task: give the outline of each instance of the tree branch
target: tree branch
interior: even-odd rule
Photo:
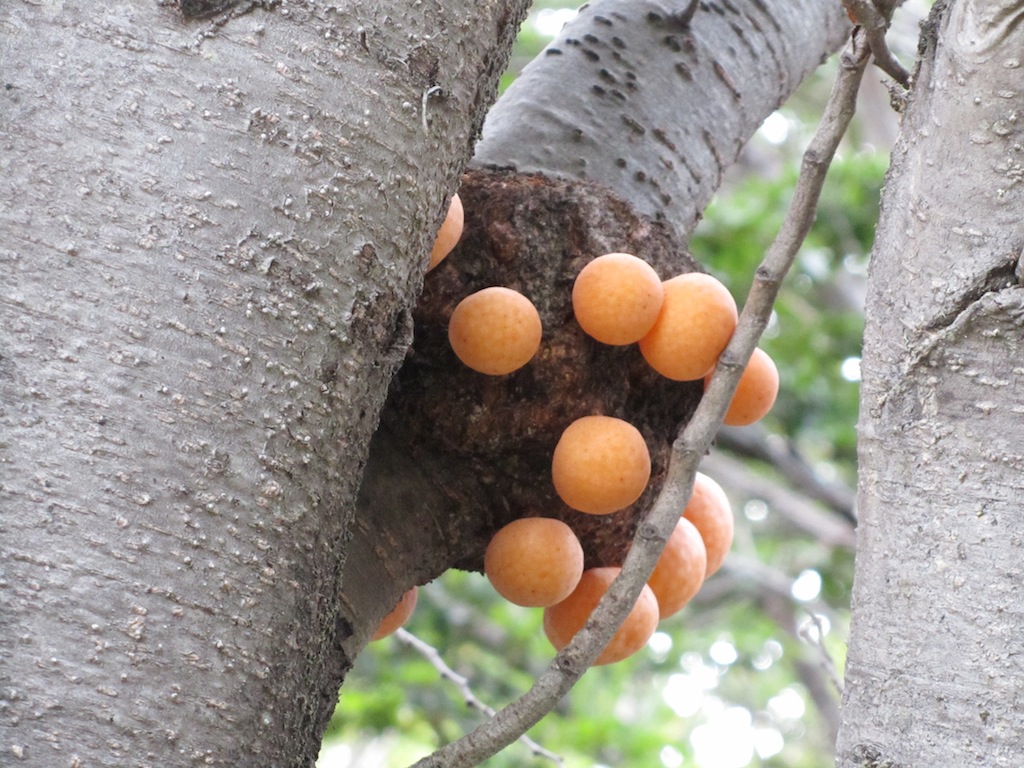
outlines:
[[[795,599],[791,593],[792,577],[758,560],[731,556],[726,561],[723,575],[736,581],[744,592],[755,597],[762,611],[773,620],[782,631],[807,646],[807,651],[792,660],[793,667],[817,708],[826,725],[832,740],[836,737],[840,722],[837,692],[842,694],[842,682],[834,662],[824,644],[824,634],[820,615]],[[801,614],[805,614],[805,620],[797,623]]]
[[[719,4],[649,0],[594,0],[552,40],[545,53],[532,60],[489,113],[472,163],[479,166],[514,167],[520,172],[599,182],[630,203],[637,212],[664,221],[679,237],[688,237],[718,185],[723,172],[759,125],[819,64],[822,56],[838,51],[849,34],[850,24],[838,0],[772,0]],[[789,39],[800,30],[797,46]]]
[[[836,692],[840,697],[844,692],[844,682],[834,659],[824,643],[825,634],[821,615],[807,609],[808,620],[799,627],[797,631],[801,639],[816,649],[819,655],[819,665],[828,677]]]
[[[751,458],[767,463],[790,483],[811,497],[823,503],[839,516],[851,524],[856,525],[855,496],[854,490],[841,481],[825,482],[819,478],[807,460],[796,451],[791,442],[779,447],[768,439],[768,434],[759,424],[740,428],[724,427],[717,435],[717,445],[745,458]]]
[[[528,692],[471,732],[414,764],[413,768],[471,768],[517,739],[551,710],[595,660],[636,601],[690,495],[697,466],[717,432],[741,374],[768,321],[779,287],[815,217],[817,203],[829,164],[855,110],[857,90],[870,52],[867,44],[854,39],[842,53],[840,71],[817,131],[806,151],[791,205],[781,228],[759,268],[731,342],[723,354],[700,405],[675,442],[663,490],[639,526],[621,572],[588,621],[567,647],[560,651]]]
[[[910,75],[888,48],[885,37],[889,24],[888,19],[871,0],[843,0],[844,6],[853,20],[862,27],[877,67],[889,75],[904,88],[910,88]]]

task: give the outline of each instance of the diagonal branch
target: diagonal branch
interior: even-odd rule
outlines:
[[[716,445],[742,457],[767,463],[773,471],[802,492],[825,505],[842,520],[852,526],[856,526],[855,491],[840,481],[825,482],[819,478],[807,460],[794,450],[792,445],[776,446],[768,438],[767,432],[758,425],[739,428],[725,427],[717,434]]]
[[[856,541],[854,526],[849,520],[839,517],[824,509],[809,496],[803,489],[790,487],[777,472],[763,473],[754,472],[747,463],[718,449],[703,459],[702,471],[716,478],[727,478],[730,487],[742,497],[761,499],[780,514],[785,521],[831,547],[841,547],[852,551]]]
[[[589,668],[633,606],[692,491],[694,472],[719,428],[739,378],[768,321],[782,281],[813,222],[820,193],[830,163],[855,109],[857,91],[870,50],[859,38],[850,42],[842,55],[839,75],[816,133],[804,155],[801,171],[786,218],[757,272],[733,338],[720,359],[716,372],[697,410],[675,442],[663,490],[639,526],[621,572],[584,627],[539,676],[529,691],[471,732],[414,764],[413,768],[471,768],[510,744],[547,714]]]

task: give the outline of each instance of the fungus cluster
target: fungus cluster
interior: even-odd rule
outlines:
[[[733,517],[730,504],[721,487],[707,475],[697,473],[692,496],[660,556],[650,577],[624,621],[595,663],[601,665],[621,660],[640,650],[653,634],[659,621],[678,613],[697,593],[707,577],[720,565],[732,541]],[[583,626],[604,593],[621,570],[620,566],[605,566],[584,570],[573,590],[561,601],[544,607],[544,632],[556,650],[561,650]],[[706,542],[702,531],[691,519],[698,519],[709,534]],[[531,561],[527,557],[522,565],[527,574]],[[709,568],[712,556],[716,565]]]
[[[652,370],[671,381],[707,383],[738,322],[737,306],[728,290],[712,276],[690,272],[662,281],[651,265],[629,253],[610,253],[591,260],[578,274],[572,287],[572,315],[585,334],[601,344],[619,347],[634,344]],[[535,510],[501,528],[492,537],[483,557],[483,571],[498,594],[517,605],[544,608],[544,632],[556,650],[566,646],[583,625],[622,567],[615,565],[585,568],[582,542],[560,510]],[[680,611],[723,562],[733,538],[733,516],[727,496],[717,482],[698,471],[691,496],[635,606],[595,663],[605,664],[624,659],[644,646],[660,621]],[[643,495],[652,475],[651,455],[643,432],[628,421],[602,413],[586,413],[566,423],[550,457],[550,482],[557,497],[571,510],[593,516],[610,516],[628,509]],[[528,297],[505,286],[492,286],[466,295],[449,315],[448,341],[457,359],[478,374],[507,377],[535,359],[544,336],[540,313]],[[749,424],[766,415],[778,393],[778,373],[768,354],[756,349],[743,374],[724,421],[729,425]],[[431,269],[452,250],[462,230],[462,206],[456,195],[431,255]]]
[[[580,271],[573,286],[572,302],[575,318],[584,331],[599,342],[615,346],[637,343],[645,360],[658,374],[675,381],[703,381],[708,385],[718,360],[732,336],[738,322],[738,308],[728,289],[713,276],[701,273],[685,273],[661,282],[651,265],[630,254],[612,253],[595,258]],[[728,426],[750,425],[766,415],[777,397],[779,382],[777,369],[769,354],[758,348],[753,353],[742,375],[724,420]]]

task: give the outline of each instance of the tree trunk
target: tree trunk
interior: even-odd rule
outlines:
[[[1024,299],[1018,266],[1024,238],[1021,174],[1021,52],[1024,48],[1024,12],[1018,2],[984,3],[963,0],[938,4],[924,33],[926,45],[886,188],[871,268],[863,362],[858,541],[852,624],[838,762],[841,767],[1017,766],[1024,751],[1024,718],[1019,693],[1024,673],[1024,627],[1019,596],[1024,528],[1019,511],[1024,461],[1022,338]]]
[[[0,232],[0,623],[0,763],[37,766],[310,765],[351,657],[342,644],[352,630],[339,619],[341,574],[359,477],[384,394],[410,339],[409,309],[419,291],[430,242],[493,94],[526,2],[465,3],[278,3],[269,8],[243,7],[233,15],[191,20],[155,3],[7,3],[0,13]]]

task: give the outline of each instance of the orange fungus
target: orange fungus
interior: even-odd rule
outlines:
[[[557,651],[563,649],[584,625],[602,597],[622,569],[618,567],[600,567],[585,570],[575,590],[564,600],[544,610],[543,626],[546,635]],[[658,603],[649,586],[645,584],[632,609],[595,662],[596,665],[608,664],[624,659],[641,649],[654,633],[658,620]]]
[[[639,341],[653,326],[661,309],[664,293],[663,284],[654,269],[642,259],[627,253],[610,253],[592,260],[579,273],[573,286],[572,301],[576,319],[585,332],[600,342],[611,345],[625,345]]]
[[[393,633],[408,621],[416,605],[418,593],[418,587],[413,587],[405,592],[394,609],[382,619],[371,639],[372,642],[381,639]]]
[[[537,352],[541,340],[542,326],[539,314],[531,301],[520,293],[506,287],[489,287],[468,296],[457,305],[449,320],[449,339],[452,349],[462,362],[476,371],[491,375],[501,375],[510,373],[525,365]]]
[[[583,572],[584,556],[582,547],[574,532],[565,522],[551,518],[531,517],[516,520],[501,528],[492,538],[485,552],[484,571],[495,590],[509,601],[521,606],[545,607],[564,600],[575,588]]]
[[[759,420],[769,412],[777,397],[779,389],[779,374],[776,366],[770,355],[757,347],[753,352],[749,361],[740,378],[722,423],[731,426],[746,426]],[[710,381],[711,373],[705,379],[705,387]]]
[[[454,248],[461,237],[464,226],[464,209],[459,195],[455,193],[452,198],[445,218],[437,234],[430,257],[428,271],[438,265]]]
[[[732,544],[734,533],[734,521],[730,503],[723,489],[715,480],[698,471],[695,476],[693,490],[682,516],[693,523],[703,539],[707,555],[706,576],[709,576],[720,568]]]
[[[639,342],[641,352],[649,364],[660,374],[670,379],[680,381],[701,380],[714,366],[732,336],[738,321],[738,312],[734,299],[722,283],[712,276],[700,273],[687,273],[664,282],[665,296],[661,311],[653,327]]]
[[[705,578],[707,559],[705,545],[697,528],[688,519],[680,518],[659,558],[648,582],[657,599],[662,620],[676,613],[698,592]]]
[[[578,418],[564,431],[555,448],[552,463],[552,478],[557,493],[568,506],[582,512],[598,515],[610,514],[628,506],[637,500],[646,488],[651,472],[650,455],[644,438],[637,428],[622,419],[600,415]]]

